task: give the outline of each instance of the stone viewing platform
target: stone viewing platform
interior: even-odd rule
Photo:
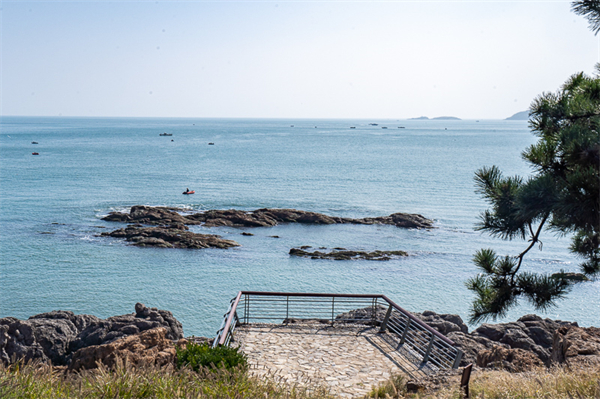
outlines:
[[[405,373],[408,379],[418,379],[426,374],[400,354],[384,333],[380,335],[378,327],[350,324],[333,326],[316,322],[311,323],[277,324],[248,324],[236,328],[234,346],[239,345],[248,357],[251,373],[258,376],[272,375],[292,385],[302,385],[316,381],[324,383],[336,397],[345,398],[365,397],[373,387],[387,380],[394,374]]]

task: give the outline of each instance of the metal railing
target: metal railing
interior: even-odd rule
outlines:
[[[387,335],[396,347],[396,351],[400,351],[424,365],[439,369],[458,368],[463,352],[455,347],[455,343],[383,295],[303,293],[288,293],[241,291],[231,300],[229,308],[217,333],[213,346],[227,345],[231,342],[235,328],[240,324],[261,323],[287,324],[309,320],[329,324],[358,323],[373,326],[379,326],[379,332]]]

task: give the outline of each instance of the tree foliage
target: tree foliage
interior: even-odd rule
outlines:
[[[570,250],[583,260],[580,266],[583,273],[592,277],[600,273],[600,104],[600,66],[597,66],[597,75],[593,77],[581,73],[573,75],[558,92],[541,94],[531,105],[529,126],[540,141],[525,150],[521,155],[533,170],[533,175],[526,179],[518,176],[504,177],[496,166],[481,168],[475,174],[476,190],[492,207],[482,213],[477,229],[506,240],[521,239],[529,243],[520,255],[500,257],[491,249],[482,249],[476,253],[473,260],[482,273],[466,282],[467,286],[476,296],[471,309],[471,321],[476,322],[491,318],[503,317],[521,296],[543,311],[569,291],[569,282],[562,278],[554,278],[548,275],[520,271],[526,253],[538,243],[541,247],[540,235],[545,230],[551,230],[560,234],[573,234]],[[575,3],[590,3],[599,8],[598,1],[584,1]]]
[[[587,18],[589,22],[591,30],[597,35],[600,30],[600,0],[581,0],[572,2],[572,9],[575,13],[583,16]]]

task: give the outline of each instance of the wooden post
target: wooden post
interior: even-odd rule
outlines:
[[[463,369],[463,371],[461,381],[461,390],[463,394],[463,398],[467,399],[470,397],[469,394],[469,382],[471,374],[473,364],[472,363],[468,365]]]

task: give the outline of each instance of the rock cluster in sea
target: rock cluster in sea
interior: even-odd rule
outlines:
[[[398,250],[394,251],[382,251],[378,250],[369,252],[368,251],[348,250],[344,248],[335,248],[325,252],[320,250],[312,251],[312,252],[305,250],[309,248],[309,246],[303,246],[302,248],[290,248],[289,255],[303,257],[314,259],[350,260],[354,260],[358,259],[384,261],[392,259],[392,257],[401,257],[408,256],[407,252]],[[321,248],[322,250],[326,250],[326,248]]]
[[[219,248],[223,249],[232,247],[239,246],[237,242],[225,239],[217,235],[201,234],[190,232],[186,226],[181,224],[173,224],[167,226],[149,227],[145,227],[141,225],[131,225],[127,227],[110,232],[103,232],[100,236],[108,236],[118,238],[124,238],[134,245],[142,247],[177,248],[189,248],[194,249],[211,248]]]
[[[101,361],[108,365],[113,364],[117,358],[160,365],[167,359],[173,360],[175,355],[173,341],[183,338],[182,326],[169,311],[146,307],[139,302],[135,306],[135,313],[102,319],[91,315],[76,315],[70,311],[54,311],[33,316],[26,320],[20,320],[12,317],[0,318],[0,362],[8,364],[21,359],[25,361],[36,360],[50,363],[57,366],[68,366],[73,369],[96,367],[96,361]]]
[[[132,207],[129,214],[125,213],[112,212],[102,220],[153,225],[203,225],[207,227],[223,226],[238,227],[271,227],[281,223],[326,224],[386,224],[406,228],[433,228],[433,221],[417,214],[395,213],[388,216],[369,218],[349,218],[335,217],[313,212],[290,209],[260,209],[252,211],[232,210],[210,210],[203,212],[185,215],[179,213],[182,209],[159,207],[150,207],[138,205]]]
[[[385,224],[405,228],[433,228],[433,221],[417,214],[394,213],[388,216],[354,219],[328,216],[323,214],[292,209],[259,209],[254,211],[228,210],[210,210],[203,212],[191,214],[183,214],[183,209],[163,207],[152,207],[137,205],[131,208],[129,213],[112,212],[101,220],[131,223],[128,227],[100,234],[103,236],[108,236],[126,239],[134,245],[145,247],[149,246],[167,248],[228,248],[240,245],[236,242],[224,239],[217,235],[198,234],[189,231],[188,225],[202,225],[208,227],[224,226],[235,227],[270,227],[283,223],[295,223],[324,225],[333,224]],[[244,231],[243,235],[252,235]],[[157,227],[148,227],[143,225],[149,225]]]

